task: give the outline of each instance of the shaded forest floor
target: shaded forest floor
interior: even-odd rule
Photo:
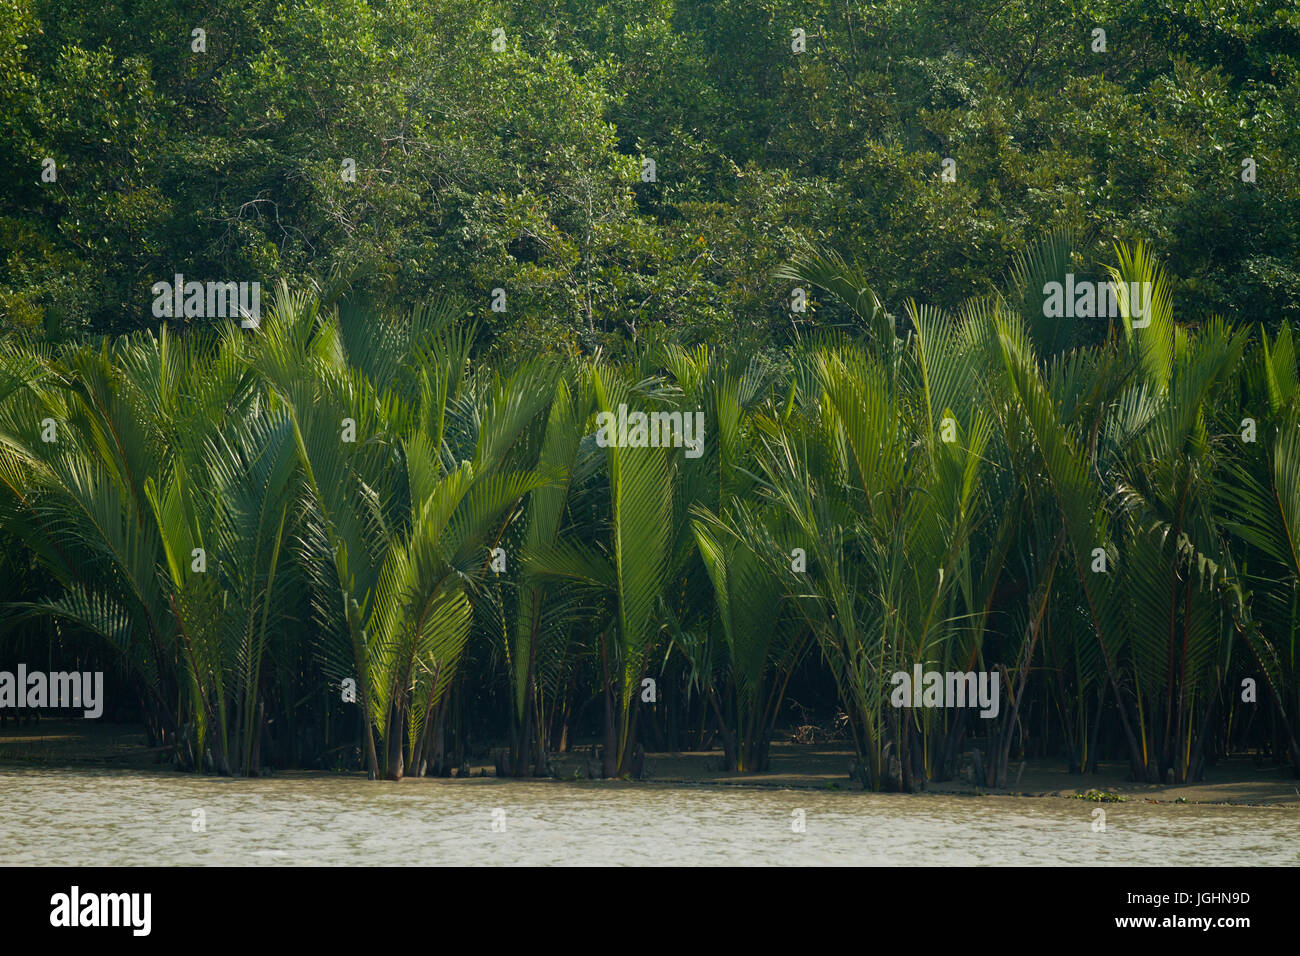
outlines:
[[[1300,783],[1288,768],[1247,754],[1228,758],[1207,769],[1203,782],[1180,784],[1139,784],[1126,781],[1127,764],[1103,761],[1097,774],[1071,775],[1062,763],[1047,758],[1027,761],[1022,772],[1014,760],[1009,773],[1011,784],[1005,791],[974,786],[965,773],[952,781],[927,784],[927,792],[939,794],[986,794],[1068,798],[1093,790],[1119,795],[1129,801],[1174,802],[1300,807]],[[842,743],[804,744],[773,742],[770,771],[762,773],[733,773],[722,770],[722,752],[647,753],[645,778],[650,784],[732,786],[789,789],[859,789],[847,776],[854,754]],[[159,754],[149,750],[143,729],[134,725],[47,720],[40,723],[0,728],[0,767],[102,767],[159,770]],[[551,756],[552,768],[559,780],[586,779],[594,769],[588,742],[573,752]],[[493,756],[489,754],[469,761],[470,777],[492,776]],[[295,776],[312,774],[306,771],[293,771]]]

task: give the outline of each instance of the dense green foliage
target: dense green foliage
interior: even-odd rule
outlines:
[[[548,754],[599,728],[606,776],[638,772],[640,748],[695,748],[716,734],[731,768],[762,769],[794,685],[843,715],[867,786],[909,789],[949,776],[976,739],[988,783],[1003,784],[1013,752],[1054,756],[1083,771],[1104,755],[1129,761],[1135,780],[1187,779],[1247,741],[1300,768],[1300,393],[1291,331],[1300,313],[1300,9],[1291,0],[887,0],[836,5],[795,0],[238,0],[196,7],[111,0],[0,0],[0,314],[0,656],[109,666],[118,703],[183,765],[246,774],[265,766],[356,766],[387,776],[448,770],[476,735],[508,740],[503,773],[546,773]],[[155,317],[153,285],[176,276],[275,288],[260,324]],[[1001,676],[1000,713],[891,707],[890,674],[915,667]],[[599,416],[622,407],[703,417],[702,452],[598,443]],[[1044,307],[1047,282],[1151,283],[1150,313],[1074,319]]]
[[[191,8],[113,0],[4,0],[0,5],[0,164],[10,172],[0,193],[0,327],[41,329],[50,337],[154,327],[149,284],[172,276],[274,282],[341,276],[399,309],[436,294],[455,293],[480,320],[480,335],[509,347],[617,348],[658,324],[680,331],[684,341],[771,349],[794,332],[787,289],[771,272],[811,240],[859,262],[888,302],[912,298],[949,308],[990,289],[1017,253],[1038,235],[1069,227],[1097,259],[1116,241],[1144,240],[1167,257],[1188,322],[1215,314],[1268,324],[1300,318],[1300,11],[1291,0],[1235,0],[1211,5],[1174,0],[888,0],[840,5],[788,0],[529,0],[520,3],[455,0],[237,0]],[[507,313],[488,310],[492,287],[509,292]],[[641,157],[656,160],[655,182],[641,181]],[[206,29],[206,53],[191,51],[192,29]],[[956,182],[940,180],[942,158],[956,160]],[[41,181],[43,158],[56,160],[57,182]],[[807,52],[792,52],[792,29],[806,31]],[[1243,159],[1257,162],[1256,182],[1241,181]],[[342,179],[343,159],[356,160],[356,182]],[[1106,52],[1094,52],[1096,27],[1106,30]],[[504,30],[505,50],[492,49],[495,28]]]
[[[419,308],[411,316],[330,306],[283,288],[259,329],[177,339],[169,330],[53,349],[8,342],[0,356],[0,474],[6,527],[24,542],[55,586],[10,607],[10,621],[52,621],[49,647],[107,646],[140,694],[153,733],[221,770],[254,772],[263,735],[282,761],[313,761],[361,720],[364,761],[376,775],[441,767],[448,700],[509,716],[512,748],[503,772],[541,772],[575,710],[603,708],[605,774],[636,773],[638,742],[689,745],[688,722],[714,721],[731,767],[762,770],[788,680],[810,666],[836,688],[868,786],[909,788],[951,775],[967,738],[979,739],[990,783],[1004,783],[1010,754],[1035,746],[1084,770],[1103,748],[1130,762],[1135,779],[1192,779],[1254,724],[1253,738],[1300,770],[1296,715],[1300,713],[1300,380],[1288,325],[1275,336],[1212,320],[1195,332],[1176,322],[1167,276],[1142,246],[1117,248],[1112,281],[1152,284],[1143,320],[1126,304],[1093,345],[1073,345],[1031,305],[1033,285],[970,301],[954,314],[909,304],[895,323],[860,275],[833,256],[810,254],[784,271],[839,298],[867,333],[810,337],[779,368],[710,347],[658,343],[625,360],[532,358],[480,366],[456,307]],[[888,701],[892,673],[924,669],[998,671],[1005,699],[993,720],[965,708],[897,708]],[[602,440],[599,414],[620,408],[701,415],[700,451]],[[1033,247],[1012,279],[1074,268],[1067,236]],[[355,681],[355,703],[341,701],[345,679]]]

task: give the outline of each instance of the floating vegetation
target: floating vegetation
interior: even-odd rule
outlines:
[[[1072,799],[1084,800],[1101,803],[1108,803],[1127,802],[1128,798],[1114,793],[1092,789],[1072,795]]]

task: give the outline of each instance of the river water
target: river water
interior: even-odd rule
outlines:
[[[1131,803],[1105,805],[1105,831],[1093,831],[1095,803],[1057,798],[973,797],[585,782],[411,779],[395,784],[321,775],[247,780],[116,771],[0,770],[0,864],[123,865],[611,864],[648,865],[747,864],[832,865],[1151,865],[1300,864],[1300,809]]]

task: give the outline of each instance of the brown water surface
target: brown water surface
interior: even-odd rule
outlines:
[[[1103,805],[1071,799],[919,795],[587,782],[410,779],[396,784],[325,775],[238,779],[102,770],[0,770],[0,865],[122,865],[623,864],[634,865],[763,864],[818,865],[1151,865],[1300,864],[1300,812],[1296,808],[1124,803]],[[1105,832],[1093,831],[1095,809],[1105,810]],[[194,810],[203,810],[204,831],[194,832]],[[792,832],[801,809],[806,831]]]

